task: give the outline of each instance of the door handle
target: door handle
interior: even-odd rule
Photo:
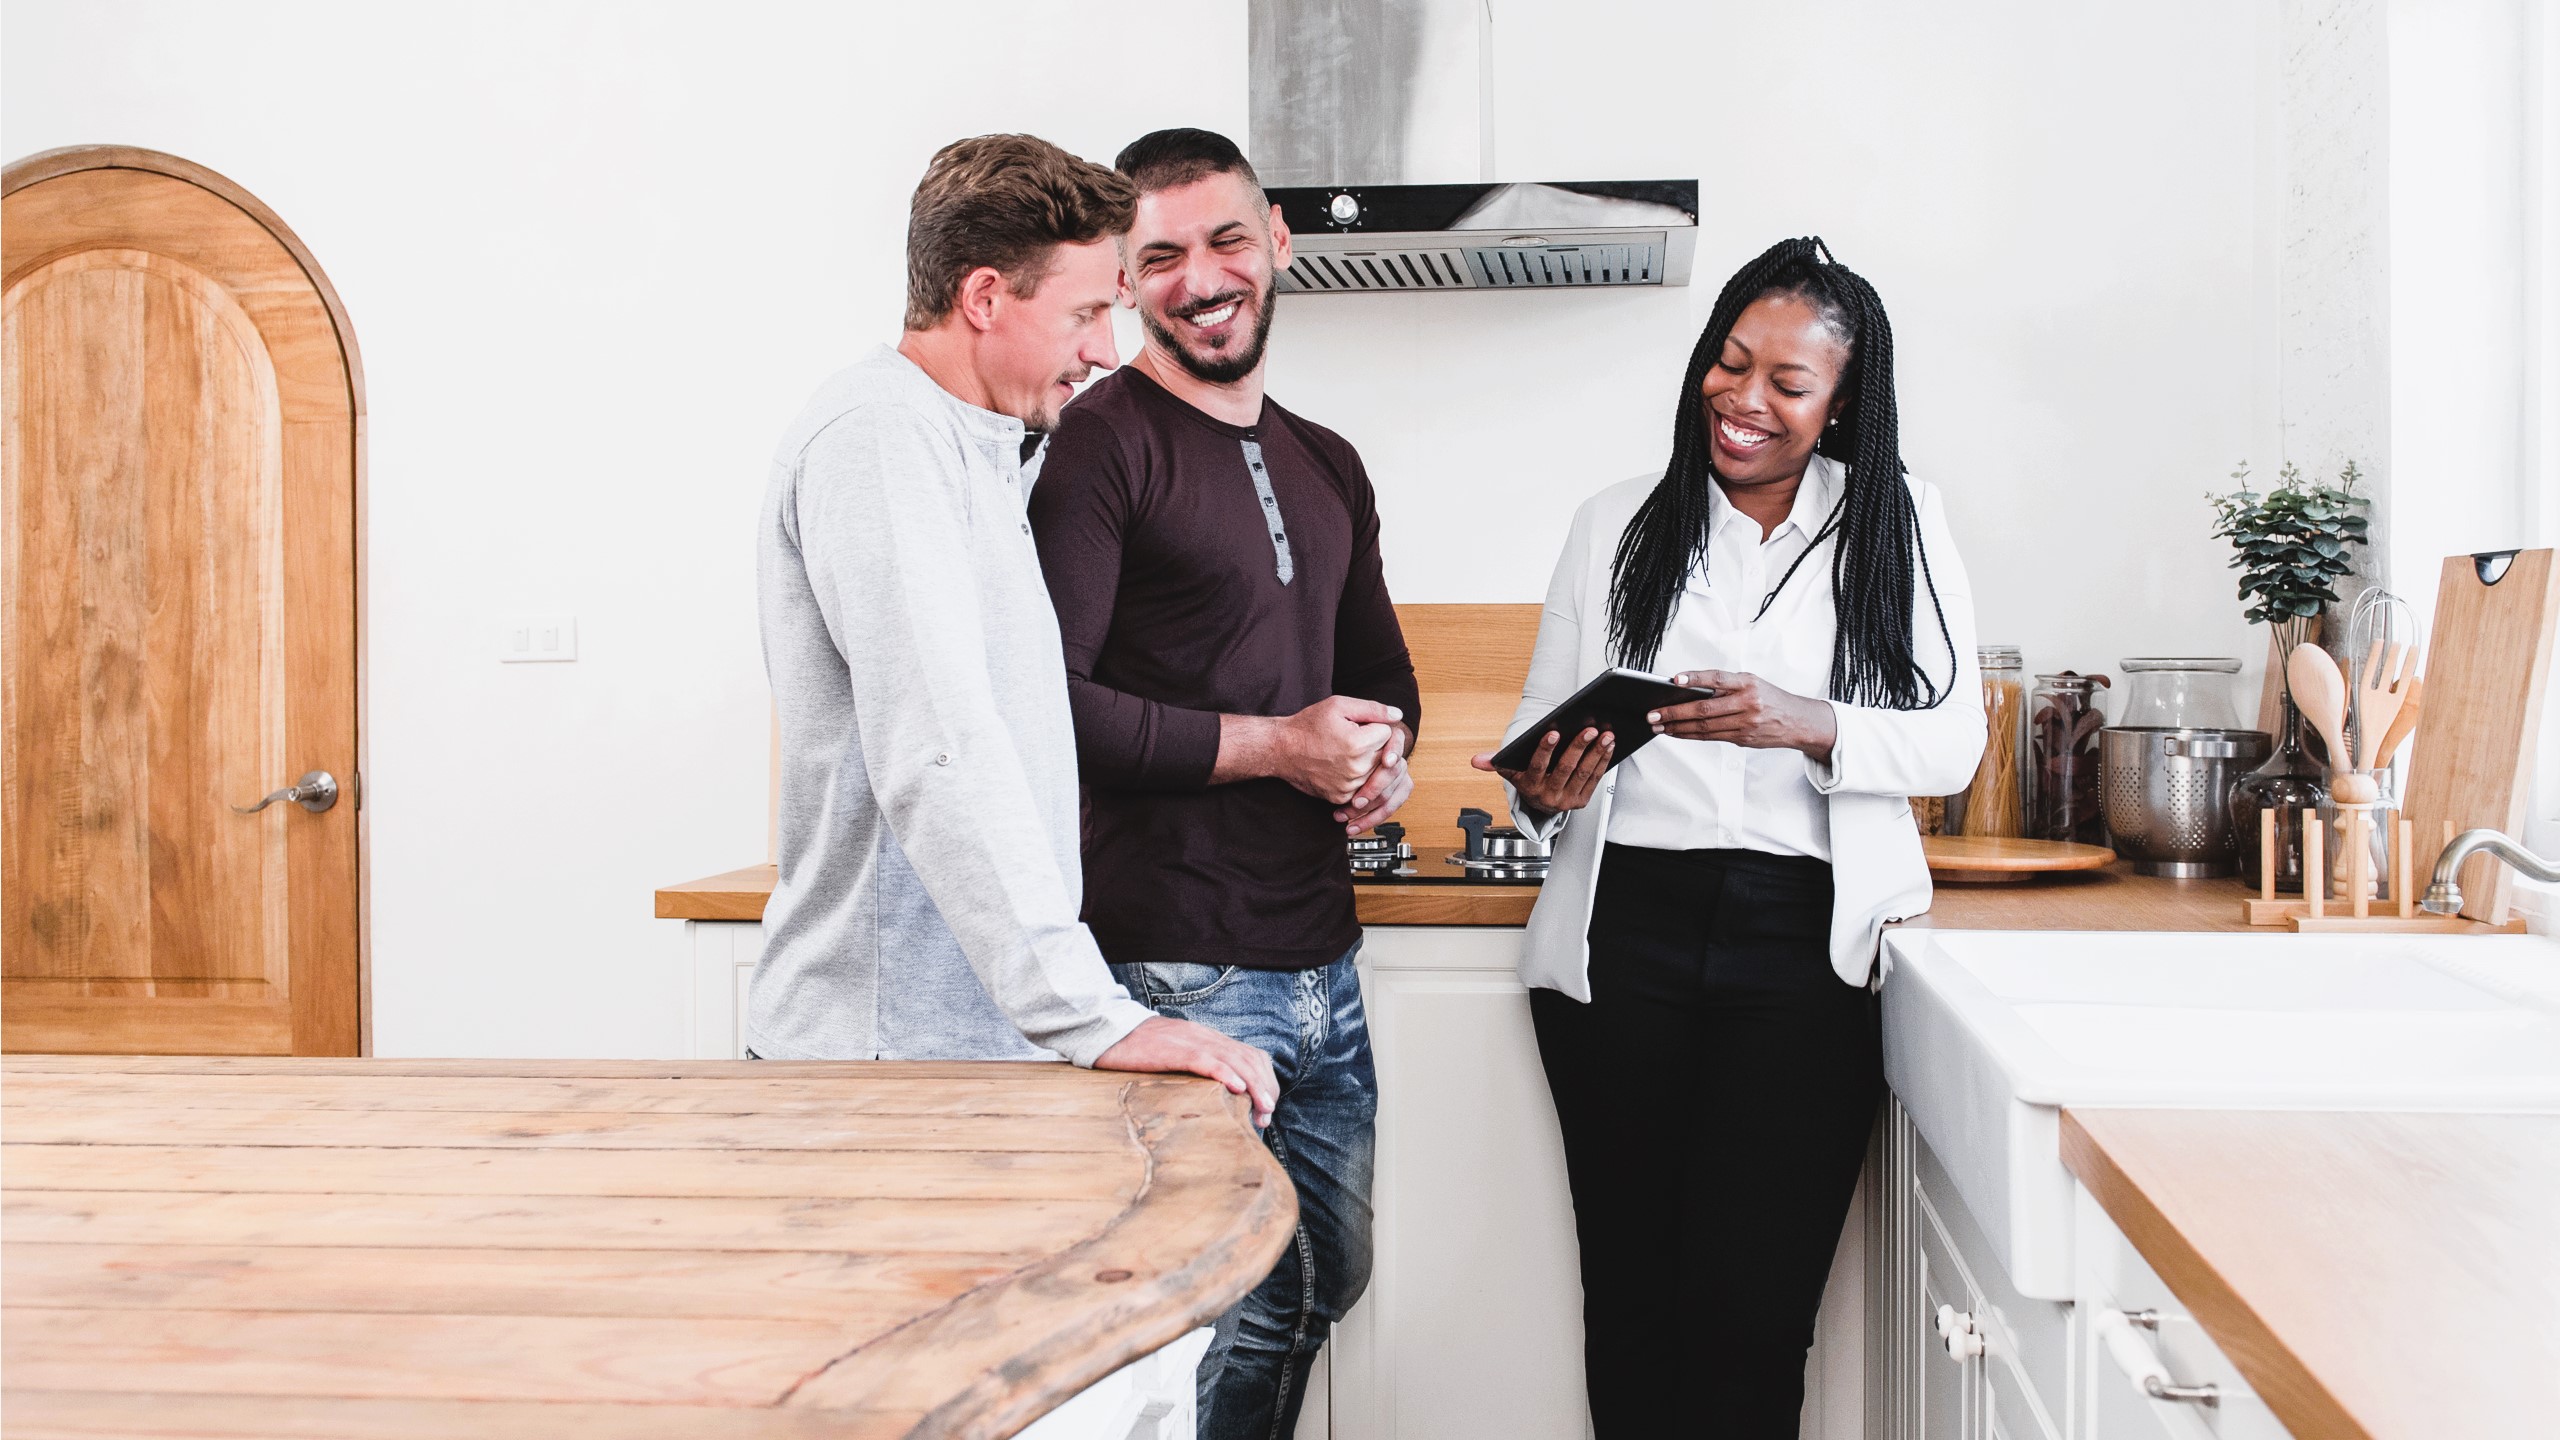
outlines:
[[[339,785],[335,777],[325,770],[314,770],[304,774],[295,784],[273,791],[249,807],[232,806],[237,814],[254,814],[280,801],[289,801],[316,815],[333,807],[339,796]]]

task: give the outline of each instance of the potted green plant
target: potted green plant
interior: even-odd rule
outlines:
[[[2356,492],[2362,472],[2352,459],[2343,466],[2335,485],[2306,482],[2296,465],[2284,464],[2276,487],[2262,493],[2248,488],[2249,466],[2244,459],[2230,477],[2240,485],[2232,494],[2207,496],[2218,517],[2213,534],[2231,540],[2235,553],[2229,566],[2242,572],[2238,587],[2248,620],[2277,626],[2279,643],[2292,626],[2295,645],[2325,606],[2341,600],[2330,582],[2353,571],[2350,548],[2367,544],[2369,500]]]
[[[2234,492],[2207,496],[2218,518],[2212,533],[2231,542],[2246,618],[2270,626],[2275,642],[2272,660],[2281,674],[2294,649],[2307,639],[2325,606],[2341,601],[2332,583],[2353,571],[2352,550],[2369,542],[2369,499],[2358,493],[2361,469],[2350,459],[2333,483],[2309,482],[2291,462],[2281,466],[2278,484],[2263,492],[2249,489],[2247,461],[2233,471]],[[2280,731],[2268,761],[2236,783],[2229,801],[2245,879],[2260,884],[2260,814],[2276,814],[2277,891],[2302,892],[2304,881],[2302,813],[2328,800],[2324,768],[2305,752],[2302,721],[2286,683],[2282,692]]]

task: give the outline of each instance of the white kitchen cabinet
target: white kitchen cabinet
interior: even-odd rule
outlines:
[[[1196,1435],[1196,1369],[1213,1333],[1203,1327],[1105,1377],[1018,1432],[1017,1440],[1193,1440]]]
[[[2075,1195],[2075,1248],[2080,1307],[2089,1318],[2085,1367],[2091,1400],[2086,1440],[2284,1440],[2290,1433],[2089,1194],[2083,1189]],[[2212,1386],[2213,1404],[2153,1399],[2142,1393],[2135,1366],[2152,1370],[2174,1386]],[[2098,1320],[2108,1310],[2144,1317],[2112,1346],[2107,1343]]]
[[[2288,1433],[2088,1194],[2075,1188],[2073,1222],[2077,1271],[2072,1302],[2033,1300],[2014,1290],[1993,1245],[1897,1099],[1888,1103],[1877,1225],[1871,1235],[1880,1252],[1874,1287],[1871,1434],[1884,1440],[2283,1440]],[[2139,1329],[2136,1356],[2153,1356],[2173,1383],[2214,1385],[2216,1404],[2149,1399],[2103,1338],[2096,1318],[2109,1309],[2144,1315],[2157,1329]]]
[[[1376,1179],[1376,1264],[1368,1294],[1337,1329],[1329,1356],[1326,1428],[1302,1425],[1299,1436],[1347,1440],[1578,1440],[1588,1433],[1582,1382],[1578,1252],[1557,1124],[1537,1054],[1526,991],[1515,976],[1522,931],[1513,927],[1371,927],[1361,957],[1363,989],[1379,1071],[1380,1101]]]
[[[1880,1361],[1875,1369],[1877,1429],[1891,1440],[2067,1440],[2074,1371],[2073,1306],[2021,1297],[2011,1286],[1991,1246],[1898,1101],[1888,1101],[1885,1125],[1880,1270],[1876,1285]]]
[[[744,1059],[743,1021],[748,983],[764,946],[762,923],[737,921],[686,921],[687,982],[684,1059]]]

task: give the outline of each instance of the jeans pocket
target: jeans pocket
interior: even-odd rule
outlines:
[[[1204,999],[1229,983],[1240,973],[1240,967],[1189,963],[1151,962],[1136,966],[1143,989],[1142,998],[1150,1004],[1183,1005]]]

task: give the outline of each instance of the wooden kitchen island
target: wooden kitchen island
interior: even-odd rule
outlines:
[[[5,1110],[5,1427],[10,1436],[651,1437],[1001,1437],[1213,1318],[1269,1271],[1295,1225],[1295,1196],[1237,1100],[1209,1081],[1022,1064],[294,1060],[12,1056],[0,1064]]]

